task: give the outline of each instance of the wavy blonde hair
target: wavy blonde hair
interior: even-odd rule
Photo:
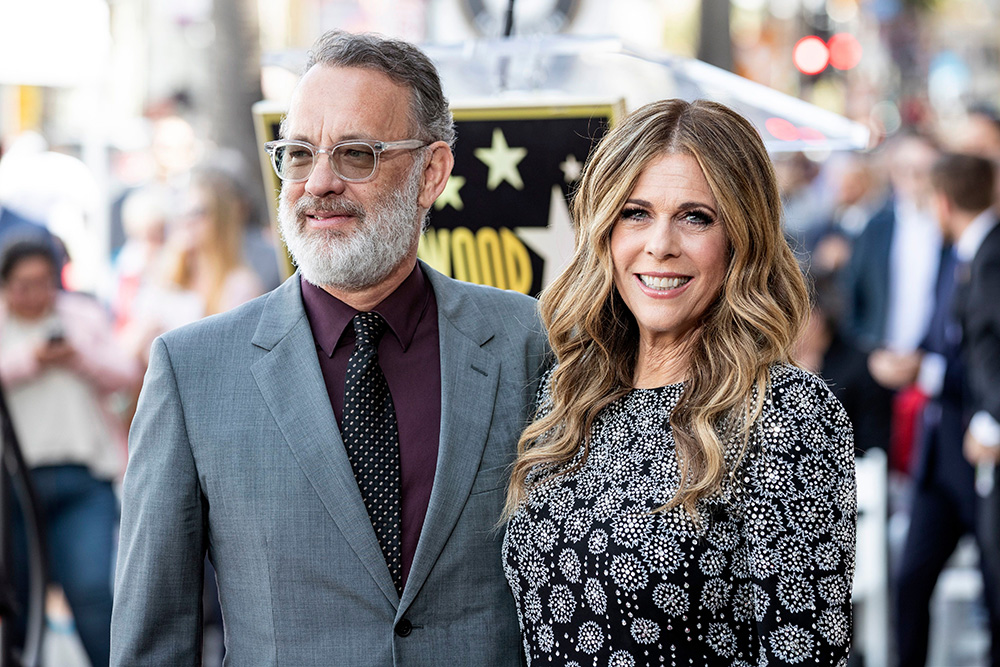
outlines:
[[[763,407],[771,364],[790,361],[792,347],[809,309],[805,282],[781,229],[782,207],[772,164],[757,130],[744,118],[724,105],[707,101],[664,100],[639,108],[611,130],[590,154],[572,206],[576,235],[574,255],[568,267],[540,296],[541,315],[558,363],[550,378],[550,401],[521,435],[504,513],[509,518],[533,484],[558,474],[582,447],[585,461],[591,427],[602,409],[631,390],[638,350],[638,325],[614,285],[610,236],[625,204],[645,166],[665,154],[688,154],[698,162],[716,200],[729,245],[729,264],[719,295],[704,314],[691,345],[689,379],[671,420],[681,477],[677,493],[663,509],[680,506],[697,519],[696,502],[719,491],[728,472],[730,442],[740,443],[735,468]]]

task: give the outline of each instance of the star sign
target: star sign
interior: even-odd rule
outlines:
[[[523,189],[524,184],[517,168],[518,163],[527,155],[527,149],[522,147],[512,148],[508,146],[505,136],[500,128],[494,128],[491,148],[475,148],[474,155],[489,167],[487,186],[490,191],[495,190],[502,182],[506,181],[517,190]]]
[[[543,259],[542,287],[548,286],[569,262],[573,255],[575,233],[566,199],[559,185],[554,185],[551,192],[549,218],[549,224],[546,228],[532,227],[520,227],[515,229],[517,236]]]
[[[461,211],[464,207],[460,192],[461,188],[465,185],[466,181],[465,177],[454,175],[450,175],[444,189],[441,194],[434,203],[435,210],[442,210],[445,206],[450,205],[456,210]]]
[[[560,164],[560,168],[564,174],[565,183],[573,183],[580,179],[584,165],[578,160],[574,154],[568,154],[565,161]]]

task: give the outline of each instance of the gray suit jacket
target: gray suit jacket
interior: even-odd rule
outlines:
[[[454,281],[424,266],[437,298],[441,357],[442,413],[437,467],[427,513],[405,590],[397,596],[347,458],[324,385],[297,275],[274,291],[235,310],[169,333],[156,340],[130,437],[130,459],[126,475],[112,632],[112,665],[200,666],[201,593],[205,550],[216,567],[226,630],[227,666],[519,665],[520,642],[515,609],[500,563],[501,532],[495,530],[519,433],[529,418],[538,379],[548,352],[534,300],[521,295]]]

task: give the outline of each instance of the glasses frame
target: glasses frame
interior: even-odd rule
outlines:
[[[367,182],[376,176],[380,155],[385,152],[400,150],[413,150],[426,147],[429,143],[419,139],[411,139],[387,142],[382,141],[359,139],[343,141],[328,147],[319,147],[303,140],[276,140],[265,143],[264,148],[270,156],[273,170],[281,181],[294,183],[305,182],[310,178],[316,166],[318,156],[325,153],[331,170],[342,181],[353,183]],[[372,149],[374,160],[371,174],[363,178],[352,178],[346,177],[340,173],[333,159],[333,152],[341,146],[352,145],[364,145]],[[278,149],[285,146],[297,146],[305,148],[311,151],[313,155],[312,165],[306,177],[294,179],[281,177],[278,167],[276,154]]]

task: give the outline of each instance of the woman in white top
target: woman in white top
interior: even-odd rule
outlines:
[[[118,509],[111,482],[123,471],[124,450],[121,426],[105,408],[108,394],[136,385],[140,378],[138,365],[114,343],[111,322],[97,302],[86,296],[59,291],[57,265],[49,245],[35,241],[20,241],[9,246],[0,259],[0,377],[6,393],[14,428],[39,497],[46,533],[50,571],[54,580],[62,585],[83,644],[94,666],[109,664],[112,556]],[[13,515],[14,578],[23,602],[27,598],[27,561],[24,522],[17,510]],[[15,627],[15,645],[24,639]]]

